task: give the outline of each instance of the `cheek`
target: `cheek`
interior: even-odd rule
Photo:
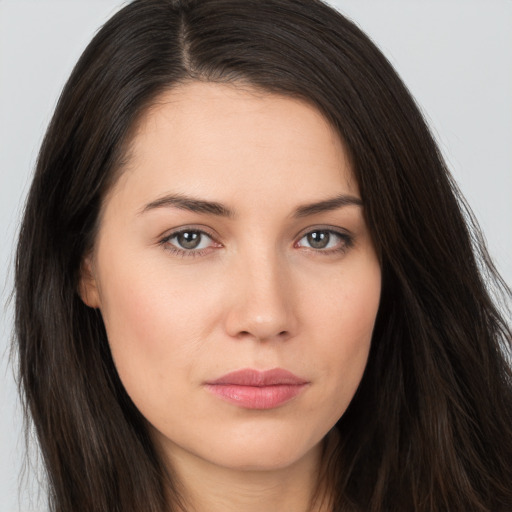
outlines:
[[[310,304],[311,317],[315,319],[318,331],[316,351],[320,374],[326,383],[325,401],[331,401],[331,409],[333,416],[339,418],[343,413],[354,395],[361,380],[367,362],[375,320],[380,300],[381,278],[379,265],[375,261],[372,265],[362,265],[343,272],[339,279],[331,282],[328,292]]]
[[[188,287],[166,278],[166,273],[154,265],[148,265],[143,268],[132,264],[128,261],[118,258],[115,265],[108,265],[109,273],[102,278],[104,285],[101,295],[102,313],[113,358],[119,375],[128,393],[138,406],[144,402],[144,396],[155,396],[158,390],[169,389],[172,382],[173,389],[179,389],[181,383],[188,378],[191,362],[195,361],[201,349],[201,342],[210,324],[207,315],[211,310],[202,300],[194,287]],[[202,322],[198,321],[197,311],[203,311]]]

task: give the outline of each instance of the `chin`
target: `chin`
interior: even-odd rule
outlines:
[[[243,437],[237,438],[232,438],[221,444],[210,445],[210,450],[201,457],[206,458],[216,465],[235,470],[244,471],[276,471],[287,468],[299,463],[303,460],[318,456],[319,457],[322,450],[322,438],[315,441],[301,439],[291,433],[286,436],[266,433],[267,435],[262,434],[249,441]]]

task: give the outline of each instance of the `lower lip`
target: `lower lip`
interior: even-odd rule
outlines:
[[[301,384],[293,385],[287,384],[263,386],[251,386],[227,384],[207,384],[206,389],[215,395],[224,400],[240,407],[248,409],[258,409],[262,410],[275,408],[285,404],[301,393],[308,384]]]

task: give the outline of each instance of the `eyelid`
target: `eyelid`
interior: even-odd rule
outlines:
[[[164,249],[176,255],[185,257],[188,256],[201,256],[215,249],[222,247],[222,243],[218,242],[218,238],[208,227],[201,225],[185,225],[173,229],[160,236],[157,243],[165,248]],[[170,240],[184,232],[197,232],[208,237],[213,242],[210,246],[200,249],[189,249],[181,248],[171,243]]]
[[[296,241],[308,234],[315,231],[326,231],[343,236],[354,237],[354,234],[352,232],[345,228],[328,224],[329,225],[323,224],[317,225],[311,225],[307,227],[300,230],[295,237]]]
[[[338,253],[344,252],[353,246],[355,237],[351,232],[346,229],[337,226],[327,225],[320,225],[316,226],[310,226],[299,233],[295,238],[294,247],[321,254]],[[341,239],[342,241],[341,247],[322,249],[316,249],[312,247],[302,247],[298,245],[303,238],[309,234],[316,231],[321,231],[328,232],[335,235]]]
[[[209,227],[202,225],[185,225],[173,229],[160,236],[157,243],[165,248],[164,249],[176,255],[184,257],[203,256],[215,249],[223,247],[222,243],[218,241],[218,237]],[[325,255],[335,253],[342,253],[351,248],[354,243],[354,235],[349,231],[338,226],[326,225],[317,225],[315,226],[309,226],[298,233],[294,239],[293,247],[315,253]],[[332,248],[319,248],[300,246],[299,243],[305,236],[316,231],[321,231],[330,233],[338,237],[341,240],[339,246]],[[207,247],[200,249],[185,249],[170,243],[171,239],[187,231],[200,233],[208,237],[212,243]]]
[[[212,229],[207,226],[199,224],[187,224],[170,229],[166,230],[162,234],[158,236],[158,240],[161,241],[165,239],[169,239],[184,232],[190,231],[194,231],[203,233],[213,239],[217,241],[218,236]]]

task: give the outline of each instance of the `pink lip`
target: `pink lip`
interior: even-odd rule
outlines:
[[[243,408],[252,409],[271,409],[282,405],[298,395],[309,383],[305,380],[284,369],[278,368],[266,371],[260,371],[252,369],[243,369],[229,373],[213,381],[205,382],[206,389],[220,398]]]

